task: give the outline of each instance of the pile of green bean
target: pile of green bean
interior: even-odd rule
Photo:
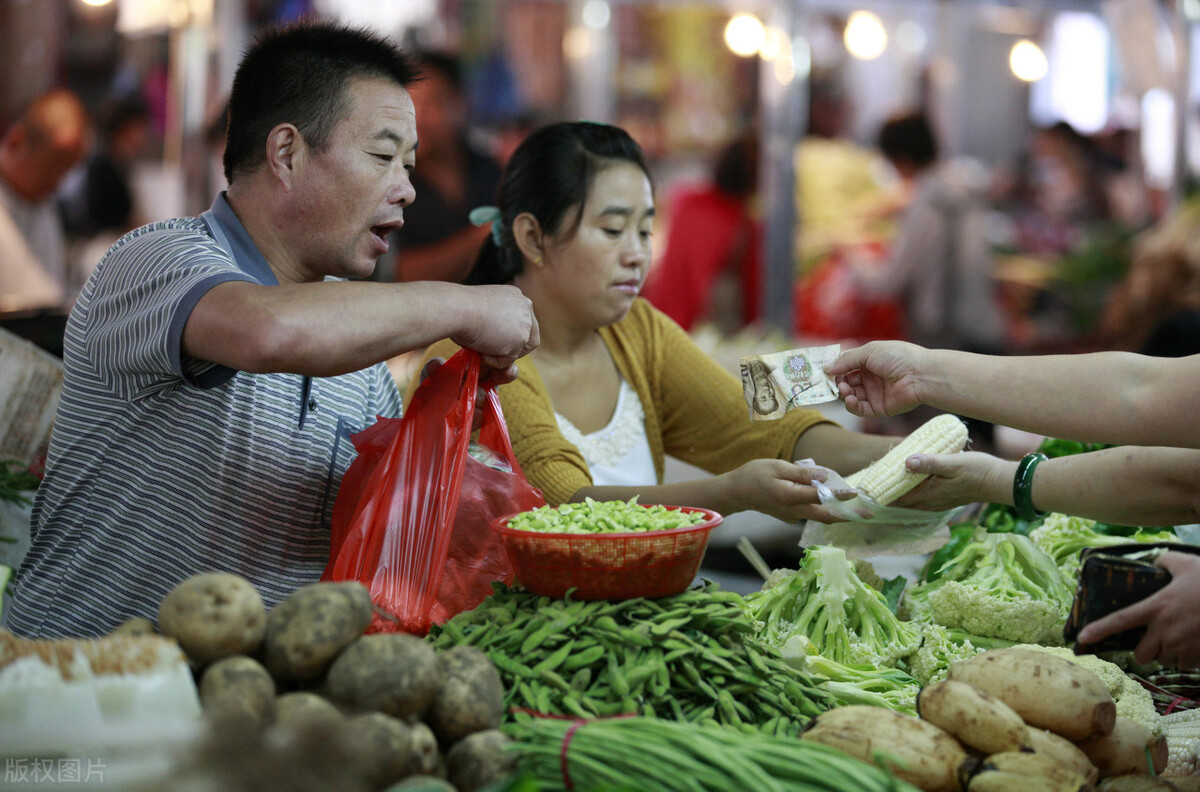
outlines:
[[[709,583],[667,598],[614,601],[555,600],[497,584],[495,593],[474,610],[462,613],[430,631],[429,639],[440,649],[468,643],[484,651],[498,667],[507,692],[506,705],[510,714],[521,711],[590,718],[630,713],[687,722],[738,725],[751,730],[783,735],[797,735],[806,721],[835,703],[809,676],[789,666],[774,649],[760,642],[740,596]]]
[[[819,743],[764,734],[751,735],[722,726],[706,726],[635,717],[596,720],[581,724],[566,720],[541,718],[504,727],[515,740],[512,749],[518,752],[518,771],[537,779],[541,792],[617,790],[658,790],[662,792],[725,792],[751,789],[757,792],[918,792],[916,788],[871,765]]]

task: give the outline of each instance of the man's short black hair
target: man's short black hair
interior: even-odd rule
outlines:
[[[878,145],[885,157],[892,161],[906,162],[921,168],[933,164],[938,158],[938,145],[931,127],[924,115],[920,113],[914,113],[893,118],[884,124],[879,133]]]
[[[226,146],[223,161],[225,176],[232,183],[235,173],[249,170],[264,162],[264,145],[270,130],[281,123],[294,123],[309,145],[319,152],[326,149],[333,131],[349,109],[346,93],[349,81],[359,78],[387,78],[406,88],[420,78],[420,66],[391,40],[366,30],[323,22],[305,22],[267,30],[256,38],[241,61],[235,75],[230,96]]]

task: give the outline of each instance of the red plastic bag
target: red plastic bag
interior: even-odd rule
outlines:
[[[478,442],[512,472],[496,469],[469,456],[469,448],[481,363],[477,353],[463,350],[439,367],[415,392],[410,406],[400,419],[383,418],[351,438],[359,454],[344,476],[332,514],[331,557],[321,580],[358,580],[368,587],[377,610],[369,632],[403,631],[423,636],[431,626],[477,605],[490,594],[492,581],[513,581],[513,568],[499,536],[487,526],[492,518],[544,505],[543,495],[526,481],[513,453],[494,386],[484,385],[487,398]]]

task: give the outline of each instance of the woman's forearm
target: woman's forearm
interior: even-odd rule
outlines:
[[[794,445],[792,460],[813,459],[815,463],[834,470],[844,476],[862,469],[881,457],[903,438],[880,435],[871,435],[847,430],[833,424],[825,423],[813,426],[803,433]]]
[[[1174,448],[1126,446],[1043,461],[1035,470],[1031,491],[1033,506],[1040,511],[1067,513],[1117,524],[1134,525],[1174,525],[1194,523],[1200,518],[1200,451]],[[1008,463],[1004,475],[996,477],[990,491],[983,494],[986,500],[1013,505],[1012,471],[1016,464]]]
[[[1050,436],[1097,442],[1200,448],[1200,423],[1192,420],[1195,396],[1200,387],[1200,356],[1178,359],[1157,358],[1121,352],[1026,357],[977,355],[946,350],[927,350],[914,387],[921,402],[947,411]]]

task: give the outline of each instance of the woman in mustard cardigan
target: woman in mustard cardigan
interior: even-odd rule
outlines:
[[[491,222],[492,236],[481,249],[468,282],[482,284],[515,283],[533,303],[542,338],[540,346],[521,362],[519,378],[498,388],[514,451],[528,478],[553,506],[568,501],[626,499],[706,507],[725,515],[753,508],[788,522],[830,519],[811,483],[824,473],[792,462],[806,457],[846,475],[885,454],[893,438],[849,432],[810,410],[793,410],[777,421],[751,422],[739,381],[699,349],[678,325],[638,296],[651,259],[651,229],[655,212],[650,175],[639,146],[621,129],[607,125],[581,122],[550,124],[531,133],[512,156],[498,191],[498,205],[473,212],[478,223]],[[713,478],[662,485],[665,453],[714,473]],[[455,347],[446,341],[427,350],[426,358],[449,356]]]

